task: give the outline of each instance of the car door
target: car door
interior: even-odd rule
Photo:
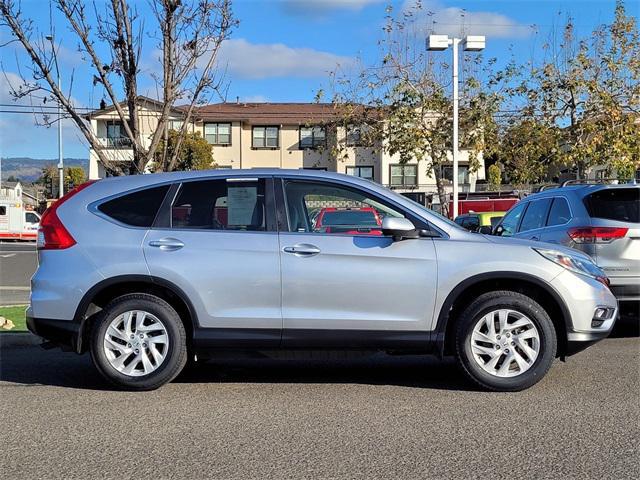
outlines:
[[[396,241],[384,235],[378,225],[365,227],[362,213],[373,208],[379,216],[411,216],[399,208],[365,190],[323,179],[296,179],[283,179],[278,209],[286,218],[279,234],[281,254],[282,280],[283,346],[339,346],[343,347],[396,345],[414,339],[419,343],[427,338],[433,314],[437,280],[437,267],[433,240],[429,238]],[[321,225],[316,229],[312,220],[315,212],[324,209],[341,210],[341,225],[334,225],[328,232]]]
[[[278,346],[282,329],[279,245],[275,228],[272,189],[272,179],[267,177],[233,177],[201,179],[182,182],[163,206],[153,228],[148,233],[144,242],[144,253],[152,276],[169,281],[182,289],[196,309],[200,331],[195,335],[205,336],[210,344],[225,346],[244,345],[250,341],[251,345]]]
[[[551,203],[551,198],[541,198],[543,199],[533,200],[528,202],[528,206],[519,225],[516,236],[518,238],[523,238],[536,241],[540,241],[544,231],[547,217]]]
[[[553,198],[547,220],[546,226],[542,233],[540,240],[545,242],[570,245],[571,239],[568,234],[568,230],[572,219],[572,213],[569,203],[565,197],[559,196]]]

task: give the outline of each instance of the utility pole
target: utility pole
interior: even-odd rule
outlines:
[[[482,51],[485,47],[485,36],[468,36],[463,39],[457,38],[450,38],[446,35],[429,35],[427,45],[427,50],[434,51],[443,51],[452,45],[453,57],[452,65],[453,95],[453,121],[452,144],[453,176],[453,203],[452,218],[455,219],[458,215],[459,181],[458,175],[459,167],[459,82],[458,72],[459,68],[459,46],[460,42],[464,42],[464,51]]]
[[[64,164],[63,160],[62,125],[62,109],[61,104],[58,100],[58,105],[57,109],[58,115],[58,120],[57,124],[58,130],[58,166],[59,186],[58,197],[61,198],[64,194]],[[45,38],[50,41],[57,75],[57,82],[60,92],[62,92],[61,79],[57,58],[57,54],[55,50],[54,35],[50,35]]]

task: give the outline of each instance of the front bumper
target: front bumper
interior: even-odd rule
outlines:
[[[567,338],[568,343],[581,343],[590,344],[607,337],[611,331],[618,315],[618,305],[617,300],[609,288],[593,278],[564,271],[551,282],[555,289],[559,292],[566,303],[570,316],[566,324]],[[614,310],[608,319],[600,323],[593,323],[595,311],[600,307],[606,307]]]
[[[52,319],[34,318],[28,308],[26,318],[27,328],[34,334],[44,339],[62,347],[66,347],[79,353],[80,349],[79,338],[80,326],[77,322]]]

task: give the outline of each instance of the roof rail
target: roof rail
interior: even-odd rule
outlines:
[[[562,185],[554,184],[544,184],[546,185],[542,185],[538,188],[537,192],[540,192],[551,189],[559,188]]]
[[[608,183],[612,183],[617,182],[622,184],[626,182],[625,180],[621,180],[617,178],[603,178],[601,179],[572,179],[564,181],[561,185],[561,187],[572,185],[596,185]]]

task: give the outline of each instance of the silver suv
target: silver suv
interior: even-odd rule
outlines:
[[[484,388],[505,391],[523,390],[541,380],[557,356],[564,357],[608,335],[616,319],[617,305],[604,274],[586,254],[559,246],[473,234],[408,199],[367,180],[326,172],[273,170],[219,171],[113,177],[76,188],[43,215],[39,233],[39,267],[32,279],[31,303],[26,314],[31,332],[79,353],[89,351],[98,371],[117,386],[138,390],[155,389],[176,377],[189,359],[202,359],[219,350],[359,350],[409,354],[455,355],[466,374]],[[380,221],[369,225],[349,225],[350,214],[329,230],[315,225],[312,212],[327,209],[375,209]]]
[[[611,289],[620,302],[620,308],[629,313],[634,313],[637,318],[640,307],[640,186],[625,184],[618,185],[590,184],[586,185],[568,185],[530,195],[510,209],[494,231],[497,235],[521,238],[558,244],[581,250],[591,256],[610,279]]]

